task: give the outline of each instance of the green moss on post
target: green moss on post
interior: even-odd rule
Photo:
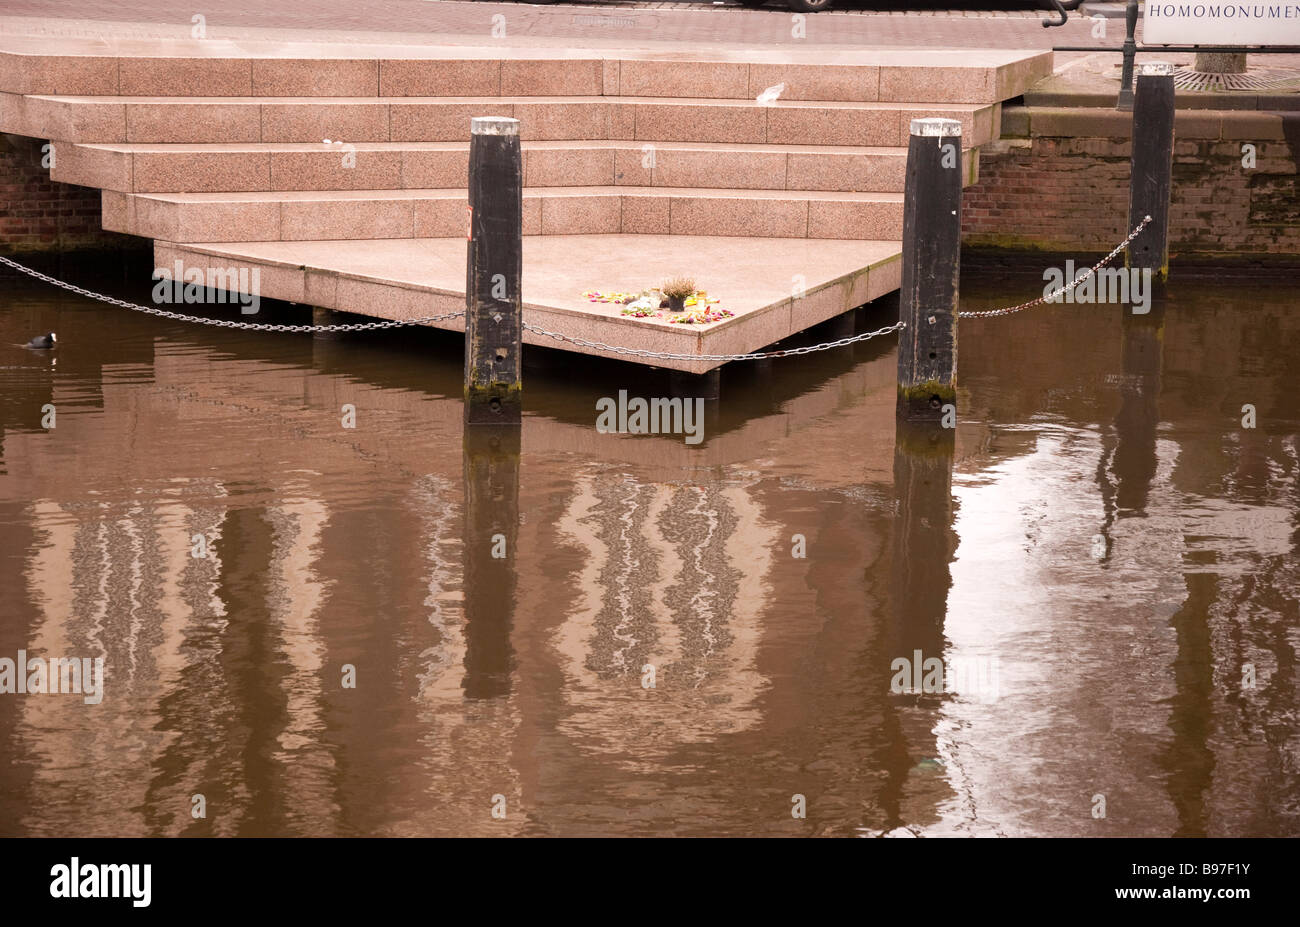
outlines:
[[[491,382],[485,385],[474,385],[467,383],[464,393],[467,415],[466,420],[468,424],[519,423],[521,419],[522,403],[522,384],[517,381],[509,384]],[[469,409],[477,409],[486,416],[474,422],[469,415]]]
[[[956,405],[956,389],[951,385],[932,380],[908,387],[899,384],[897,392],[897,407],[899,418],[911,422],[938,420],[942,418],[944,405]]]
[[[937,380],[930,380],[906,388],[900,383],[898,391],[900,398],[910,402],[923,400],[928,401],[933,398],[937,398],[944,402],[955,402],[956,396],[955,387],[950,383],[944,383]]]

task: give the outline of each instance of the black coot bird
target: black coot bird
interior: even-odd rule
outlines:
[[[35,337],[28,342],[25,347],[35,349],[52,349],[56,346],[57,338],[54,332],[49,333]]]

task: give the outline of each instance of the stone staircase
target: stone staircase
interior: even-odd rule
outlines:
[[[154,239],[159,260],[261,266],[262,295],[389,318],[444,312],[462,300],[469,120],[474,115],[519,118],[524,162],[525,314],[534,324],[612,343],[696,353],[755,349],[896,288],[907,138],[911,119],[938,115],[962,122],[964,182],[976,182],[979,145],[998,137],[1001,103],[1050,72],[1051,53],[986,51],[763,52],[710,54],[710,61],[646,52],[595,55],[551,49],[431,48],[201,42],[45,40],[0,38],[0,130],[53,142],[53,180],[102,189],[104,228]],[[678,271],[688,273],[737,315],[722,322],[694,327],[625,318],[580,296],[589,289],[638,290]],[[340,299],[341,278],[367,283],[365,298]],[[774,103],[755,99],[776,85],[784,85]],[[711,362],[669,363],[682,369],[707,370]],[[562,266],[533,267],[533,257]]]

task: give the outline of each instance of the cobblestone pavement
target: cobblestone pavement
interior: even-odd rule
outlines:
[[[419,44],[487,44],[503,40],[492,32],[495,24],[510,44],[581,43],[581,47],[683,45],[689,50],[708,45],[775,46],[784,44],[845,46],[1047,48],[1055,44],[1119,45],[1123,37],[1122,22],[1110,21],[1105,39],[1092,38],[1093,21],[1074,13],[1065,27],[1046,29],[1039,24],[1044,12],[1006,1],[1007,10],[939,10],[918,2],[911,11],[895,1],[888,10],[866,9],[862,1],[853,8],[809,15],[801,22],[805,34],[797,37],[790,12],[774,5],[759,10],[745,9],[734,3],[672,2],[665,0],[619,0],[597,3],[468,2],[464,0],[296,0],[272,4],[262,0],[26,0],[4,0],[0,7],[0,32],[42,32],[53,35],[115,35],[137,37],[188,37],[193,15],[203,14],[209,38],[337,41],[377,41]]]

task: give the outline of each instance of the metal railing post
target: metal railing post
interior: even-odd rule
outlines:
[[[1133,82],[1135,57],[1137,49],[1135,35],[1138,16],[1138,0],[1129,0],[1125,11],[1126,25],[1126,36],[1123,46],[1123,64],[1116,110],[1131,111],[1133,107]]]

